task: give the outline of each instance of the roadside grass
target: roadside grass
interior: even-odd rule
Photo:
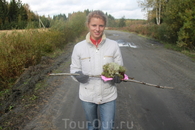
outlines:
[[[183,49],[185,48],[179,47],[179,46],[175,44],[167,43],[161,41],[157,39],[154,40],[156,40],[163,44],[165,48],[179,52],[183,53],[184,54],[192,59],[192,61],[195,61],[195,50]],[[138,35],[149,39],[153,39],[153,38],[143,35],[139,34]]]
[[[163,43],[165,48],[170,49],[172,50],[181,52],[183,49],[175,45],[167,43]]]
[[[9,34],[5,33],[6,32],[0,33],[0,61],[1,59],[0,66],[0,100],[4,100],[8,98],[12,93],[12,87],[17,81],[19,77],[28,67],[33,66],[39,63],[40,62],[42,57],[44,56],[52,58],[55,58],[59,56],[67,50],[66,46],[67,42],[65,37],[63,33],[54,31],[54,30],[43,31],[31,30],[27,30],[23,31],[13,31],[12,34],[9,30]],[[73,44],[84,39],[86,33],[85,29],[84,32],[78,37],[76,37]],[[44,85],[42,84],[37,84],[35,91],[39,90],[40,89],[44,89]],[[23,84],[27,84],[30,79],[27,79],[25,83]],[[34,97],[30,98],[34,100]],[[0,104],[0,108],[2,104]]]
[[[183,50],[182,53],[192,58],[192,59],[195,63],[195,51],[193,51]]]
[[[195,61],[195,50],[188,50],[180,47],[176,45],[167,43],[163,43],[165,48],[180,52],[184,54],[192,59],[192,61]]]
[[[24,72],[25,68],[27,68],[32,65],[34,65],[40,62],[42,56],[54,51],[58,46],[59,38],[59,37],[63,35],[59,33],[61,32],[53,31],[46,31],[30,30],[27,30],[23,31],[15,31],[9,32],[9,34],[5,33],[1,33],[0,36],[0,85],[0,90],[2,90],[8,88],[13,85],[14,82],[18,77],[20,75]]]
[[[33,66],[39,63],[40,61],[42,56],[45,56],[53,58],[57,57],[66,51],[64,47],[68,43],[64,42],[65,40],[63,33],[52,30],[43,31],[37,30],[22,30],[24,31],[19,30],[18,33],[15,29],[14,31],[7,33],[6,32],[0,33],[0,61],[1,59],[0,66],[0,101],[7,100],[12,94],[12,87],[17,81],[17,80],[20,76],[28,67]],[[41,88],[44,88],[44,86],[38,84],[35,91],[36,91]],[[23,85],[27,84],[30,80],[30,78],[23,83]],[[9,110],[15,108],[10,106]],[[35,97],[31,97],[31,99],[36,99]],[[4,104],[0,104],[0,108],[2,105]]]

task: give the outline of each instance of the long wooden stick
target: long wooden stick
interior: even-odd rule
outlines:
[[[152,86],[157,88],[168,89],[175,89],[172,87],[162,86],[153,84],[140,81],[132,79],[129,79],[124,81],[137,83],[149,86]]]
[[[127,80],[123,80],[126,82],[132,82],[141,84],[154,87],[158,88],[167,89],[175,89],[172,87],[162,86],[153,84],[140,81],[136,80],[132,79],[134,78],[130,78]],[[72,73],[52,73],[48,75],[53,76],[75,76],[80,74]],[[89,75],[89,77],[94,77],[101,78],[101,76],[99,75]]]
[[[73,73],[52,73],[48,75],[53,76],[74,76],[79,75],[81,74]],[[94,77],[101,78],[100,75],[89,75],[89,77]]]

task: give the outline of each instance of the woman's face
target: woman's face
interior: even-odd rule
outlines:
[[[104,31],[105,27],[105,23],[102,19],[98,18],[92,17],[90,21],[90,23],[88,23],[88,26],[92,39],[96,40],[100,39]]]

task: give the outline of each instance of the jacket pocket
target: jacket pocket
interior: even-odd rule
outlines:
[[[107,55],[103,57],[104,63],[105,64],[112,62],[114,62],[114,57],[112,56]]]
[[[81,57],[81,62],[82,70],[84,73],[88,73],[90,67],[91,57],[83,57],[82,59]]]

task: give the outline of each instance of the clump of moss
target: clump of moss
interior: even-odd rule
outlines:
[[[122,79],[124,78],[124,76],[126,69],[122,66],[118,65],[117,63],[111,62],[112,63],[108,63],[103,66],[103,70],[102,75],[109,78],[113,78],[116,74],[117,75],[121,78],[119,79]]]

